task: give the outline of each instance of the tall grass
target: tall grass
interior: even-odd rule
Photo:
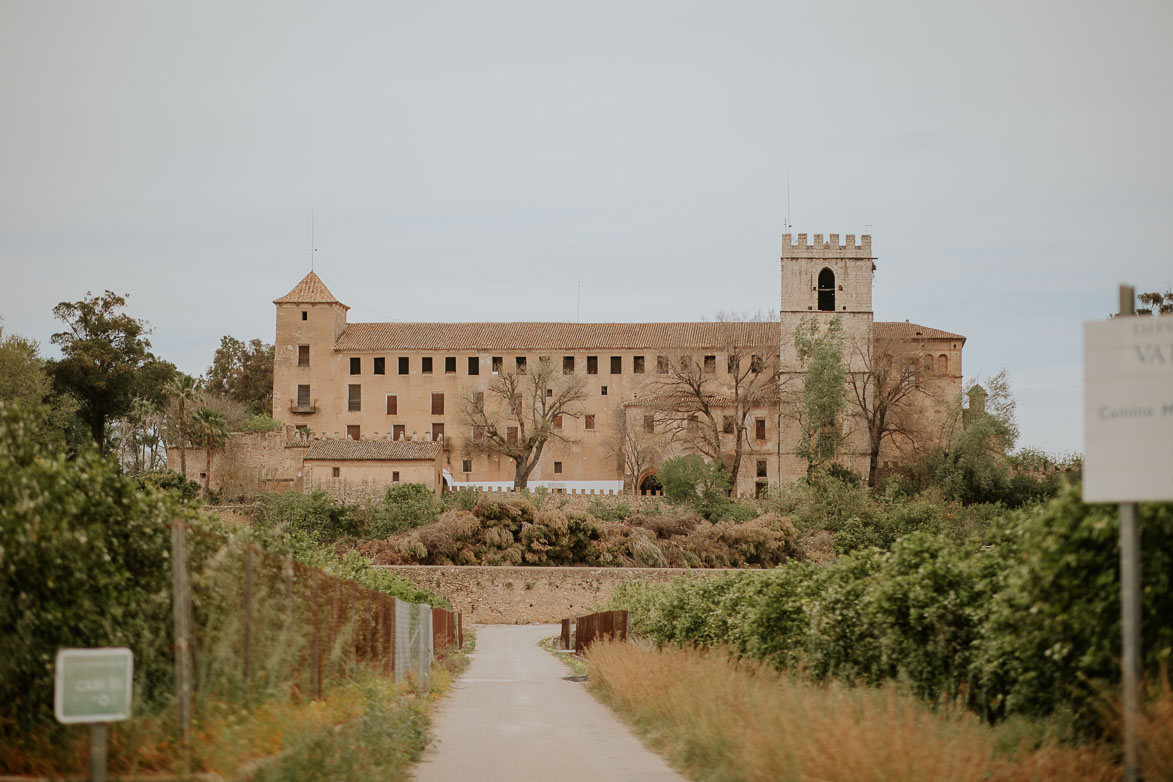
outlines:
[[[592,684],[599,696],[627,719],[654,748],[695,780],[767,782],[940,782],[1064,782],[1117,780],[1122,775],[1113,752],[1100,745],[1072,747],[1053,741],[1024,741],[1008,751],[999,748],[1006,737],[961,709],[934,710],[921,700],[891,687],[854,687],[835,682],[819,684],[759,664],[735,661],[724,652],[597,642],[587,655]]]

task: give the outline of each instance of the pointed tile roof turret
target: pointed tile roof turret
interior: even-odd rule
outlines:
[[[319,277],[312,270],[286,295],[274,300],[275,304],[285,303],[308,304],[336,304],[349,310],[349,306],[343,304],[333,296]]]

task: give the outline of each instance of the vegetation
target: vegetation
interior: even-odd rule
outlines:
[[[844,336],[841,319],[837,316],[828,321],[826,328],[820,331],[818,318],[806,315],[795,330],[794,346],[805,376],[801,389],[788,389],[783,398],[783,413],[797,423],[800,434],[796,451],[807,460],[808,474],[832,463],[839,452],[843,438],[840,422],[846,410],[846,387],[847,373],[844,361]]]
[[[254,338],[246,343],[231,336],[223,336],[213,357],[213,361],[207,372],[205,384],[206,390],[231,399],[244,407],[253,415],[271,416],[273,412],[272,405],[274,346]]]
[[[1116,548],[1119,528],[1113,507],[1083,505],[1074,486],[1049,503],[992,520],[968,539],[933,531],[924,518],[925,529],[893,538],[889,550],[860,547],[822,567],[800,563],[766,573],[747,573],[702,580],[681,579],[668,585],[626,584],[614,594],[610,607],[631,609],[633,628],[660,644],[728,645],[738,655],[768,662],[779,668],[872,683],[899,680],[924,699],[959,699],[988,719],[1067,714],[1074,731],[1091,734],[1103,728],[1099,696],[1118,682],[1119,600]],[[1173,504],[1141,505],[1144,594],[1143,619],[1146,670],[1153,676],[1173,655]],[[906,505],[901,512],[915,521],[918,509]]]
[[[158,360],[150,351],[149,328],[146,323],[120,311],[126,305],[126,297],[107,291],[101,296],[88,295],[80,301],[59,303],[52,312],[68,328],[53,335],[51,341],[61,349],[62,358],[51,365],[56,387],[76,400],[81,418],[89,428],[93,442],[103,454],[108,449],[107,422],[129,413],[136,399],[145,398],[157,406],[163,402],[163,389],[175,371],[174,365]]]
[[[1112,748],[1096,744],[1080,747],[1066,746],[1043,725],[1027,723],[992,727],[951,704],[935,709],[895,687],[853,687],[836,682],[824,685],[756,663],[739,661],[722,652],[598,642],[586,653],[592,690],[617,710],[652,747],[664,753],[674,765],[694,779],[775,782],[818,780],[849,782],[1030,781],[1114,780],[1120,773]],[[1173,696],[1166,689],[1162,703],[1173,703]]]
[[[266,531],[229,530],[184,500],[191,487],[172,473],[138,479],[126,475],[116,461],[90,448],[71,455],[55,452],[31,435],[39,421],[33,413],[0,405],[0,595],[0,705],[0,766],[7,770],[37,770],[35,763],[68,768],[69,730],[52,720],[53,658],[61,647],[128,646],[135,654],[135,712],[148,722],[156,715],[172,713],[173,683],[170,546],[169,523],[180,518],[188,523],[199,677],[216,677],[239,661],[229,642],[239,623],[224,613],[239,593],[240,557],[246,543],[409,601],[445,605],[439,597],[381,569],[354,552],[342,558],[301,536],[275,536]],[[257,610],[258,628],[283,626],[284,601],[270,600]],[[287,660],[292,644],[269,644],[277,660]],[[259,693],[270,698],[283,680],[272,675]],[[228,691],[238,705],[245,705],[241,691]]]
[[[442,514],[438,522],[382,540],[371,540],[357,548],[380,564],[582,565],[660,567],[772,567],[796,556],[796,532],[788,520],[769,513],[743,523],[707,521],[690,511],[654,515],[634,513],[621,521],[603,521],[581,510],[540,509],[528,498],[503,499],[486,494],[471,511],[451,510]]]

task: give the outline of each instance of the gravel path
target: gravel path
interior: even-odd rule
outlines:
[[[581,683],[566,680],[572,673],[556,658],[536,645],[540,639],[558,634],[558,625],[488,625],[477,628],[477,646],[468,669],[433,713],[432,740],[414,773],[418,782],[686,782],[659,757],[645,748],[608,708],[595,701]]]

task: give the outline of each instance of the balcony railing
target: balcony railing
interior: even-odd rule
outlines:
[[[317,400],[314,400],[308,404],[299,404],[298,400],[290,400],[290,409],[292,413],[299,414],[310,414],[318,412]]]

